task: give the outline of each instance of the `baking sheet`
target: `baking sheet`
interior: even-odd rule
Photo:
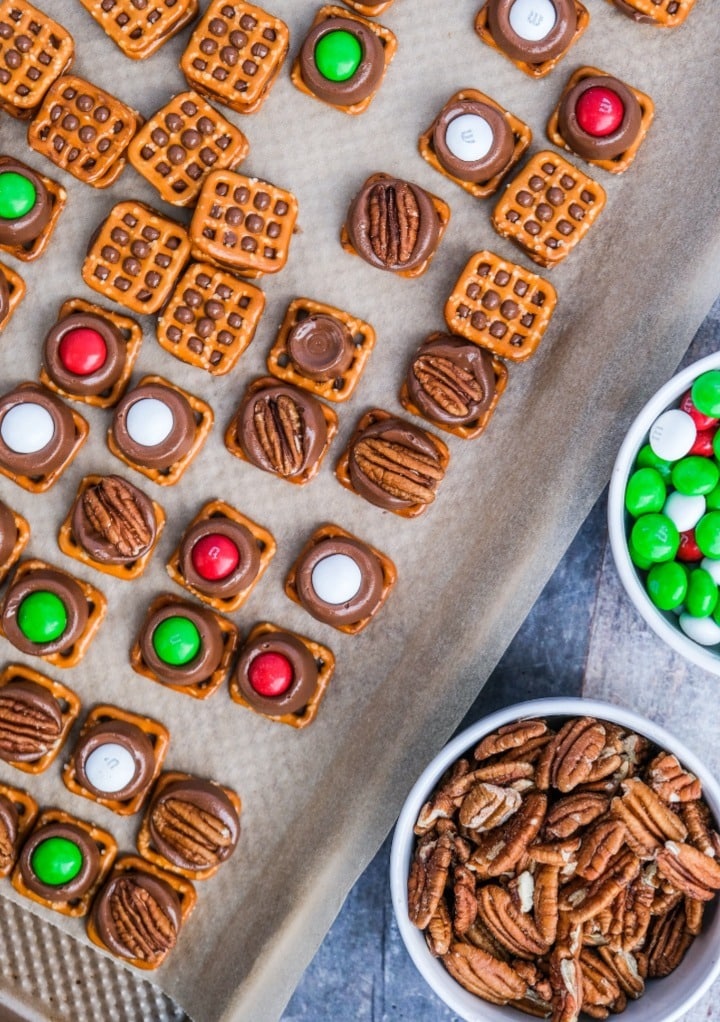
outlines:
[[[260,282],[269,301],[257,336],[230,376],[214,379],[175,360],[156,345],[150,316],[135,376],[155,371],[211,402],[217,422],[205,449],[176,487],[162,489],[123,469],[104,447],[110,413],[78,406],[92,426],[89,442],[53,491],[33,497],[2,479],[0,495],[32,522],[29,552],[97,584],[109,597],[109,615],[82,665],[71,671],[46,670],[78,691],[86,708],[100,699],[160,717],[172,732],[167,768],[197,772],[236,787],[243,800],[243,831],[237,852],[214,879],[200,883],[198,905],[168,963],[153,977],[198,1022],[275,1019],[349,889],[381,842],[415,777],[460,721],[606,482],[624,428],[650,393],[671,374],[718,289],[720,278],[720,139],[718,135],[720,26],[708,0],[700,0],[684,27],[670,32],[636,25],[599,0],[590,0],[591,27],[546,80],[533,81],[473,35],[477,0],[398,0],[380,20],[398,34],[399,50],[379,94],[362,117],[349,117],[298,93],[289,82],[289,61],[261,111],[249,117],[227,114],[249,136],[251,152],[242,169],[296,192],[300,226],[285,270]],[[613,72],[654,98],[657,117],[631,171],[617,179],[599,170],[594,175],[608,192],[608,205],[577,251],[547,275],[559,292],[558,310],[535,356],[510,370],[509,385],[484,436],[468,443],[450,437],[451,463],[434,507],[418,520],[406,520],[372,506],[340,487],[332,470],[359,416],[371,406],[402,412],[396,394],[410,354],[428,333],[443,328],[443,302],[470,254],[486,247],[533,268],[528,260],[490,228],[491,200],[478,202],[429,167],[416,152],[417,138],[451,94],[464,86],[481,89],[533,127],[533,152],[545,147],[544,125],[568,75],[583,63]],[[324,641],[336,653],[338,668],[316,722],[303,733],[263,720],[230,702],[226,688],[200,703],[134,675],[126,658],[147,604],[160,591],[177,591],[163,568],[187,521],[211,497],[225,499],[274,533],[279,552],[251,599],[233,618],[243,631],[264,618]],[[316,480],[300,489],[230,457],[221,437],[247,381],[259,374],[288,302],[299,294],[336,305],[372,322],[379,340],[352,400],[338,407],[341,429]],[[131,168],[105,193],[83,186],[25,147],[25,126],[0,114],[0,148],[64,183],[70,198],[48,252],[34,264],[19,266],[29,293],[0,339],[1,389],[38,376],[42,339],[67,295],[98,299],[81,281],[79,269],[88,237],[117,200],[137,197],[180,219]],[[54,538],[83,474],[119,470],[150,492],[168,512],[168,524],[146,575],[134,583],[114,582],[59,553]],[[310,531],[331,520],[390,554],[399,569],[399,584],[379,616],[360,636],[346,636],[316,622],[283,595],[282,580]],[[381,273],[340,250],[338,235],[347,205],[368,174],[380,170],[413,180],[449,202],[451,223],[428,273],[415,281]],[[141,65],[126,60],[74,0],[45,0],[45,7],[74,34],[78,51],[73,69],[148,115],[186,85],[176,65],[189,29]],[[138,822],[128,822],[67,792],[60,782],[61,757],[45,776],[28,778],[0,763],[0,779],[27,787],[43,804],[58,805],[114,831],[123,849],[131,850]],[[274,0],[266,6],[290,25],[294,56],[318,4]],[[27,904],[83,941],[84,927]],[[0,661],[33,663],[1,639]],[[16,900],[7,881],[1,894]]]

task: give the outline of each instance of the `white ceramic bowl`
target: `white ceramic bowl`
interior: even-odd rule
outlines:
[[[467,1022],[522,1022],[527,1016],[512,1008],[495,1006],[476,997],[455,981],[440,962],[430,954],[423,933],[409,921],[407,902],[407,880],[415,839],[413,828],[420,810],[446,769],[459,758],[472,750],[484,736],[504,725],[521,718],[540,717],[559,723],[569,717],[590,716],[616,723],[645,736],[660,747],[670,751],[701,780],[704,797],[716,819],[720,819],[720,785],[691,751],[661,727],[629,710],[602,702],[577,698],[550,698],[517,704],[488,716],[456,736],[429,764],[409,793],[396,825],[391,851],[390,876],[393,907],[402,939],[417,969],[436,994],[450,1009]],[[714,901],[706,911],[703,931],[671,978],[648,981],[644,995],[636,1001],[630,1001],[622,1017],[627,1022],[676,1022],[703,996],[720,973],[720,911]]]
[[[632,423],[619,450],[611,477],[608,500],[608,526],[611,549],[620,579],[633,604],[652,630],[672,648],[695,664],[716,675],[720,675],[720,646],[703,646],[690,639],[680,628],[675,613],[661,611],[650,600],[638,571],[631,560],[628,549],[628,534],[633,522],[625,508],[625,490],[639,450],[647,441],[650,427],[664,410],[678,406],[682,395],[689,389],[696,378],[707,371],[720,369],[720,351],[693,363],[669,380],[645,405]]]

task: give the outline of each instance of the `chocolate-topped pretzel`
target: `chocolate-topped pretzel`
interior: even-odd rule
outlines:
[[[119,48],[131,59],[143,59],[151,55],[195,17],[198,9],[198,0],[157,0],[153,3],[143,0],[80,0],[83,6]]]
[[[41,773],[54,761],[79,713],[80,701],[76,694],[65,686],[24,665],[10,664],[0,673],[0,759],[7,761],[14,767],[28,773]]]
[[[510,182],[492,214],[492,223],[497,232],[518,244],[540,266],[550,267],[563,260],[585,235],[605,205],[606,197],[604,189],[592,179],[560,156],[550,151],[544,151],[535,154],[516,177]]]
[[[256,5],[238,0],[212,0],[195,28],[180,62],[181,70],[192,87],[202,94],[223,104],[240,113],[252,113],[261,106],[281,68],[289,47],[289,32],[286,24]]]
[[[62,75],[50,88],[28,129],[28,145],[77,179],[98,188],[106,188],[117,179],[126,164],[126,149],[142,121],[132,108],[90,82],[76,75]]]
[[[203,180],[212,169],[235,168],[247,157],[249,146],[246,136],[195,92],[187,91],[175,96],[140,128],[128,148],[128,157],[134,168],[154,186],[165,201],[178,206],[194,205]]]
[[[52,486],[74,457],[87,436],[88,430],[87,422],[51,392],[35,383],[27,382],[0,397],[0,472],[25,488],[37,492],[42,492]]]
[[[221,375],[230,372],[253,338],[265,305],[265,295],[260,289],[230,273],[208,263],[194,262],[189,265],[178,282],[157,323],[157,338],[160,346],[182,361],[201,368],[214,375]]]
[[[396,37],[387,29],[356,15],[352,15],[335,5],[326,5],[317,12],[310,30],[305,38],[291,73],[292,82],[302,91],[348,113],[358,114],[366,110],[378,90],[397,48]]]
[[[203,183],[189,229],[193,257],[205,259],[229,270],[251,276],[279,272],[286,263],[298,213],[297,201],[293,194],[267,182],[241,175],[228,170],[219,170],[211,173]]]
[[[13,313],[24,296],[26,289],[23,279],[13,270],[0,262],[0,332],[8,323]]]
[[[85,477],[71,510],[69,531],[74,543],[84,555],[80,559],[103,568],[135,566],[139,560],[144,565],[156,543],[164,522],[164,515],[158,513],[158,506],[143,492],[127,480],[115,475]]]
[[[589,162],[613,173],[622,173],[632,163],[652,121],[654,114],[654,105],[650,97],[613,76],[591,67],[583,67],[576,70],[568,81],[558,104],[548,122],[547,133],[551,141],[581,156]]]
[[[425,512],[435,499],[437,489],[443,478],[449,461],[448,447],[439,439],[418,426],[378,409],[366,413],[359,421],[336,471],[337,477],[342,484],[375,505],[405,517],[414,517]]]
[[[23,261],[30,261],[38,257],[46,248],[66,199],[66,192],[61,186],[35,171],[24,163],[9,156],[1,156],[0,161],[0,248]]]
[[[538,275],[485,249],[471,256],[462,271],[445,305],[445,321],[452,332],[511,361],[523,361],[535,351],[547,328],[557,302],[557,295],[554,287]]]
[[[549,73],[584,31],[589,21],[588,11],[579,0],[486,0],[476,19],[475,28],[481,39],[501,52],[526,73],[534,77],[541,77]]]
[[[46,336],[43,352],[45,369],[51,381],[62,391],[72,396],[84,397],[101,395],[111,389],[123,375],[127,359],[127,346],[120,332],[112,321],[95,313],[85,312],[76,312],[62,318],[52,327]]]
[[[0,583],[2,582],[19,558],[29,539],[30,533],[30,528],[26,519],[13,510],[0,499]]]
[[[341,237],[343,247],[360,256],[373,267],[407,276],[418,276],[426,270],[436,250],[450,216],[449,206],[416,184],[381,173],[377,173],[368,178],[350,205]]]
[[[175,221],[165,217],[141,202],[128,201],[118,203],[91,238],[82,270],[83,279],[89,286],[103,295],[137,312],[155,313],[162,307],[188,258],[190,245],[185,228]]]
[[[25,0],[11,0],[0,9],[0,108],[16,118],[31,119],[51,83],[71,65],[74,54],[73,38],[61,25]]]
[[[645,23],[668,28],[675,27],[683,23],[695,4],[695,0],[610,0],[618,10],[639,23]]]

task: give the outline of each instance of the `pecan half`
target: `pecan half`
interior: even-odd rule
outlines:
[[[665,752],[658,755],[648,766],[648,784],[665,802],[672,803],[697,801],[701,795],[701,785],[699,779],[692,773],[683,769],[675,756]]]
[[[415,193],[406,181],[377,182],[371,189],[368,196],[369,240],[373,252],[379,261],[388,266],[401,266],[410,262],[417,242],[420,228],[420,209]]]
[[[426,941],[431,954],[435,957],[441,957],[448,952],[452,941],[453,925],[446,902],[441,898],[433,915],[426,929]]]
[[[543,736],[551,737],[547,726],[543,720],[521,720],[504,726],[484,738],[478,745],[474,751],[474,758],[479,761],[516,749],[524,747],[532,740]]]
[[[563,908],[570,908],[570,920],[578,924],[584,922],[612,903],[620,892],[637,876],[640,868],[640,860],[631,850],[627,849],[618,853],[608,864],[603,874],[587,886],[576,889],[567,895]]]
[[[625,840],[625,827],[621,820],[611,820],[599,821],[584,837],[578,854],[576,871],[579,876],[591,881],[597,879],[605,870],[611,858],[619,852]]]
[[[542,825],[547,804],[546,796],[538,792],[530,792],[517,812],[502,826],[482,836],[475,850],[468,861],[468,865],[480,876],[495,877],[513,869],[537,835]]]
[[[694,939],[686,925],[684,905],[679,903],[673,911],[654,920],[650,928],[647,949],[647,976],[653,978],[664,977],[674,971],[681,962]]]
[[[623,791],[622,796],[614,798],[611,804],[611,812],[623,821],[626,827],[628,844],[639,855],[650,858],[665,840],[683,841],[687,835],[687,829],[678,815],[668,808],[655,791],[638,778],[630,778],[622,785]]]
[[[659,873],[666,878],[683,894],[690,898],[701,901],[709,901],[720,888],[720,864],[714,859],[704,854],[688,844],[668,841],[658,853],[656,859]]]
[[[577,1022],[582,1004],[582,971],[579,961],[566,947],[556,947],[550,957],[550,980],[552,991],[553,1022]]]
[[[352,471],[356,472],[389,496],[405,503],[429,505],[434,501],[437,488],[445,475],[439,452],[426,443],[423,450],[414,440],[414,432],[396,429],[391,431],[399,437],[394,439],[389,430],[387,435],[363,435],[353,444],[351,455]],[[404,432],[408,442],[403,442],[399,438]]]
[[[575,834],[578,830],[587,826],[606,812],[609,806],[609,799],[603,794],[583,792],[570,795],[560,799],[549,811],[546,818],[544,833],[551,838],[565,838]]]
[[[705,803],[700,801],[681,803],[679,813],[688,830],[688,841],[705,854],[714,857],[720,857],[720,834],[711,827],[711,815],[709,809]]]
[[[282,394],[274,398],[263,398],[256,401],[253,408],[253,423],[257,439],[268,462],[277,473],[283,476],[293,476],[301,471],[305,456],[305,422],[300,406],[290,395]]]
[[[538,763],[536,778],[538,789],[545,790],[553,786],[562,792],[569,792],[579,785],[590,780],[596,762],[605,748],[607,737],[606,730],[603,724],[592,718],[587,717],[568,721],[544,750]]]
[[[117,881],[109,908],[110,915],[120,942],[126,947],[131,956],[149,964],[157,963],[175,945],[177,936],[175,927],[149,892],[133,881],[129,876]]]
[[[190,802],[177,798],[169,798],[160,802],[153,811],[152,824],[155,831],[166,843],[179,851],[185,860],[192,863],[195,868],[202,869],[214,866],[226,856],[226,850],[234,845],[234,837],[221,819]]]
[[[559,879],[559,869],[551,865],[544,865],[539,867],[536,873],[533,896],[533,910],[538,932],[543,941],[549,946],[555,941],[559,919],[559,903],[558,899]]]
[[[422,839],[416,851],[411,865],[408,883],[408,908],[410,917],[414,924],[420,928],[426,928],[434,914],[444,891],[453,854],[453,842],[449,835],[445,834],[436,839],[426,837]]]
[[[638,962],[634,955],[625,951],[616,952],[608,948],[599,948],[596,955],[610,968],[616,981],[626,996],[636,999],[642,995],[645,986],[643,977],[640,973]]]
[[[544,954],[548,949],[549,945],[541,936],[533,918],[529,913],[522,912],[506,889],[496,884],[485,884],[477,893],[478,915],[493,937],[515,957],[532,959],[534,956]]]
[[[82,501],[83,511],[88,522],[100,538],[124,558],[135,558],[146,552],[153,538],[153,533],[137,502],[135,488],[118,476],[106,476],[95,484],[87,487],[83,494]]]
[[[11,683],[0,690],[0,757],[7,760],[32,761],[42,758],[58,741],[62,728],[62,719],[59,708],[43,689],[33,683]]]
[[[613,1009],[621,997],[621,989],[614,972],[600,956],[589,948],[582,948],[580,955],[580,962],[582,969],[582,1005],[583,1011],[588,1012],[589,1007]]]
[[[476,832],[486,831],[502,824],[518,810],[522,801],[521,793],[512,788],[507,788],[487,783],[479,783],[470,790],[463,800],[458,815],[459,822],[465,827]]]
[[[526,994],[527,984],[511,966],[480,948],[455,942],[442,960],[450,974],[467,989],[491,1003],[502,1005],[521,998]]]
[[[477,916],[478,908],[475,886],[475,879],[473,873],[463,865],[455,868],[453,884],[454,910],[452,925],[455,933],[459,936],[463,936],[474,923]]]
[[[485,397],[484,390],[480,382],[470,370],[448,358],[437,355],[428,354],[419,356],[413,364],[412,370],[419,384],[432,400],[450,416],[461,418],[468,416],[472,407],[482,402]]]

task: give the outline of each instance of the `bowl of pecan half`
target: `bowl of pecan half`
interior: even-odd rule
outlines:
[[[492,714],[456,736],[428,766],[409,794],[395,828],[390,866],[393,905],[401,936],[420,974],[450,1009],[469,1022],[511,1022],[528,1015],[558,1022],[603,1018],[624,1011],[629,1022],[672,1022],[681,1018],[720,975],[720,786],[695,755],[662,728],[627,709],[575,697],[529,701]]]

